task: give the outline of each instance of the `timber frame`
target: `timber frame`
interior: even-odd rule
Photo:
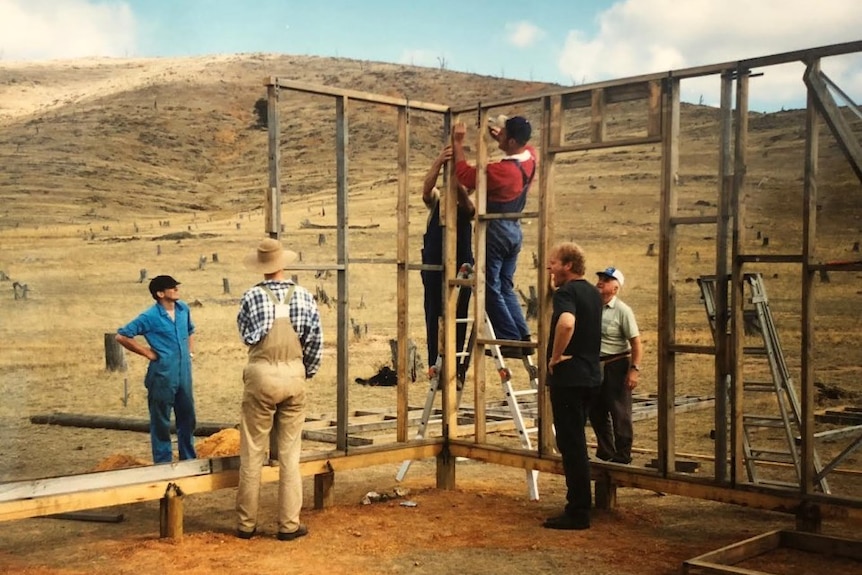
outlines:
[[[661,149],[658,314],[658,440],[655,470],[592,461],[597,506],[613,506],[617,487],[630,487],[792,513],[800,529],[817,531],[823,518],[862,519],[862,500],[815,492],[816,476],[813,462],[814,386],[812,339],[814,275],[820,271],[862,271],[862,264],[832,264],[815,262],[818,122],[825,120],[855,172],[862,181],[862,149],[844,124],[818,65],[821,58],[862,52],[861,41],[560,89],[540,94],[458,107],[289,81],[274,76],[266,79],[269,119],[269,188],[265,196],[265,233],[279,238],[281,227],[279,92],[292,91],[334,98],[336,127],[337,261],[295,265],[290,269],[331,270],[337,274],[337,418],[335,450],[303,456],[302,475],[315,477],[315,506],[330,503],[334,472],[436,456],[438,487],[455,488],[456,458],[463,457],[495,464],[562,474],[561,458],[554,454],[549,402],[543,386],[539,390],[539,439],[537,451],[500,447],[487,443],[483,370],[473,369],[475,427],[469,439],[457,437],[455,354],[446,352],[442,378],[443,437],[435,439],[409,439],[407,353],[408,328],[407,279],[410,271],[441,268],[411,262],[408,239],[409,113],[414,110],[438,114],[447,134],[456,116],[474,114],[480,127],[485,125],[492,108],[529,104],[541,106],[539,157],[538,213],[523,216],[538,218],[538,260],[544,262],[555,239],[553,174],[558,153],[651,144]],[[741,428],[741,379],[743,275],[745,264],[798,263],[802,285],[802,449],[803,477],[798,490],[746,483]],[[749,78],[755,69],[801,60],[808,67],[804,78],[808,91],[802,254],[774,255],[745,253],[742,247],[742,194],[745,184]],[[395,444],[358,447],[348,443],[348,403],[349,275],[352,265],[390,263],[397,268],[397,440]],[[148,500],[181,501],[181,495],[237,486],[238,456],[152,467],[0,485],[0,521],[61,513]],[[394,259],[369,262],[349,259],[348,190],[349,111],[352,100],[394,108],[397,113],[397,244]],[[679,215],[674,181],[679,158],[680,80],[717,75],[721,78],[721,121],[718,207],[716,215],[690,217]],[[682,353],[714,356],[716,398],[732,398],[715,402],[715,422],[730,421],[729,433],[716,433],[713,477],[699,477],[675,471],[675,361]],[[730,328],[728,341],[718,337],[715,346],[682,345],[676,341],[675,262],[680,226],[714,226],[717,276],[731,281],[718,283],[716,329],[719,334]],[[645,136],[635,138],[607,139],[604,108],[607,103],[642,100],[648,108]],[[478,260],[484,252],[485,182],[484,169],[489,157],[482,129],[477,140],[477,222],[474,245]],[[562,119],[566,109],[589,108],[592,119],[589,143],[570,144],[563,141]],[[446,232],[444,308],[448,319],[455,316],[455,225],[447,225]],[[547,269],[538,265],[539,305],[539,357],[544,357],[550,317]],[[454,167],[450,165],[448,188],[440,204],[443,222],[454,222],[456,212]],[[474,320],[484,308],[484,277],[477,273],[473,306]],[[447,351],[455,348],[455,321],[444,320],[443,339]],[[277,480],[277,467],[264,469],[264,481]],[[182,536],[181,523],[163,531],[163,535]],[[479,339],[473,352],[479,354],[490,341]],[[176,513],[163,512],[163,523],[176,520]],[[545,381],[546,366],[539,362],[539,382]]]

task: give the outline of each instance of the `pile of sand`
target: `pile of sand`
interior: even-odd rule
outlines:
[[[116,455],[111,455],[99,462],[93,470],[94,472],[105,471],[151,465],[151,461],[145,461],[129,455],[121,454],[114,454]]]
[[[195,448],[198,458],[204,459],[215,457],[238,455],[240,448],[240,437],[239,430],[234,428],[224,429],[206,438],[195,443]]]

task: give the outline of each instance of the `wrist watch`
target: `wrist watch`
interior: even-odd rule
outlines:
[[[640,370],[639,365],[635,364],[631,364],[630,369],[634,370],[639,372]]]

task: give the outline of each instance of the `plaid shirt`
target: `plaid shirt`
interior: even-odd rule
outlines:
[[[275,317],[275,306],[267,294],[260,286],[264,285],[271,290],[277,298],[283,298],[293,283],[289,281],[266,280],[246,291],[242,298],[237,319],[237,323],[241,338],[248,345],[254,345],[261,341],[272,328]],[[323,340],[319,311],[311,293],[297,285],[288,304],[289,316],[303,349],[303,360],[307,378],[313,377],[319,369],[322,360]]]

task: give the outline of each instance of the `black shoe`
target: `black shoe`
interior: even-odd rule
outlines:
[[[300,524],[297,530],[293,532],[277,532],[277,539],[280,541],[291,541],[304,536],[308,534],[308,527],[304,524]]]
[[[246,540],[250,539],[255,536],[256,532],[256,527],[251,531],[246,531],[237,529],[236,533],[236,537]]]
[[[531,347],[527,348],[521,348],[523,356],[530,356],[536,354],[536,348]],[[529,343],[534,343],[529,336],[523,336],[522,341]]]
[[[603,461],[612,461],[615,456],[613,454],[609,454],[605,452],[597,452],[596,454],[596,458]]]
[[[632,461],[631,456],[627,456],[618,454],[610,458],[609,461],[616,463],[624,464],[629,465]]]
[[[561,515],[547,519],[543,524],[544,528],[560,530],[582,530],[590,528],[590,520],[588,514],[578,515],[576,516],[565,513]]]
[[[522,348],[510,346],[500,346],[500,353],[503,358],[514,359],[522,359],[523,355]],[[494,357],[494,353],[492,348],[486,348],[485,355],[490,357]]]
[[[501,346],[501,353],[504,358],[515,359],[522,359],[524,355],[524,350],[519,347],[505,346]]]

